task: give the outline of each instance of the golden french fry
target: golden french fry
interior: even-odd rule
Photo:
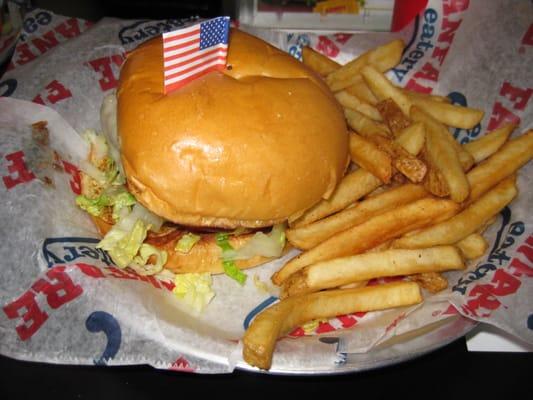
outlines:
[[[392,174],[392,160],[388,153],[382,150],[372,142],[352,132],[350,135],[350,144],[349,142],[351,160],[362,168],[366,170],[379,179],[384,183],[388,183],[390,181]]]
[[[353,207],[341,211],[331,216],[301,227],[287,229],[286,234],[287,238],[291,244],[300,249],[309,249],[340,232],[362,223],[371,217],[376,215],[422,198],[427,197],[428,193],[420,185],[407,184],[386,191],[364,200],[358,203]]]
[[[418,98],[426,99],[430,99],[434,101],[437,101],[446,103],[450,103],[451,101],[450,97],[444,96],[431,94],[416,92],[402,87],[402,91],[412,100]]]
[[[451,199],[459,203],[463,201],[468,197],[470,189],[457,152],[455,146],[450,141],[450,135],[446,128],[440,123],[416,107],[413,107],[411,114],[412,118],[416,121],[423,122],[426,129],[426,157],[444,178],[450,192]]]
[[[428,169],[423,184],[426,190],[432,194],[438,197],[447,197],[450,193],[449,188],[443,176],[431,163],[426,157],[425,159]]]
[[[369,88],[361,77],[357,82],[346,88],[344,90],[349,93],[357,97],[361,100],[365,102],[374,106],[376,105],[378,101],[375,96]]]
[[[477,233],[473,233],[456,243],[457,248],[458,247],[465,258],[466,259],[470,260],[478,258],[484,255],[489,245],[487,241],[481,234]]]
[[[328,57],[318,52],[307,46],[304,46],[302,54],[302,62],[316,72],[322,76],[326,76],[332,72],[340,68],[341,66],[340,64],[332,60]]]
[[[380,244],[409,232],[449,218],[457,213],[460,209],[458,204],[448,200],[428,198],[419,200],[396,208],[374,216],[362,223],[344,231],[330,238],[313,248],[302,253],[288,262],[271,277],[274,284],[280,285],[293,273],[308,265],[338,257],[359,254]]]
[[[427,228],[413,234],[407,235],[394,241],[392,245],[395,248],[408,248],[415,249],[456,243],[473,233],[499,212],[504,207],[511,202],[518,193],[515,183],[515,177],[513,176],[504,180],[461,212],[450,219]]]
[[[372,65],[378,70],[383,72],[392,68],[398,64],[401,58],[404,45],[403,40],[396,40],[366,52],[330,74],[326,77],[326,81],[332,91],[335,92],[343,89],[356,83],[361,77],[359,73],[364,66],[368,64]]]
[[[310,265],[293,274],[283,283],[282,292],[282,298],[303,294],[336,287],[354,282],[363,281],[383,277],[399,276],[430,272],[436,272],[461,269],[465,268],[463,260],[457,248],[453,246],[439,246],[430,248],[409,250],[399,249],[386,250],[381,252],[367,253],[329,260]]]
[[[414,96],[416,97],[411,98],[412,103],[418,107],[438,121],[446,125],[459,128],[467,129],[471,129],[483,119],[484,113],[482,110],[466,107],[454,105],[440,101],[436,101],[430,98],[424,98]]]
[[[376,121],[382,121],[383,119],[380,113],[377,108],[361,100],[356,96],[351,94],[344,90],[335,93],[335,96],[338,101],[344,108],[348,108],[357,111],[366,116]]]
[[[305,212],[300,218],[293,222],[292,226],[297,227],[305,225],[330,215],[346,207],[372,191],[381,185],[381,181],[369,172],[363,169],[359,169],[346,175],[339,184],[329,199],[323,200]]]
[[[411,125],[412,121],[408,118],[391,98],[387,98],[378,102],[376,108],[384,121],[385,121],[394,136],[397,136],[401,130]]]
[[[482,137],[472,141],[463,145],[463,149],[472,155],[472,156],[477,164],[493,154],[500,148],[501,148],[518,125],[513,123],[503,125],[503,126],[488,133]]]
[[[361,74],[363,78],[376,97],[381,101],[391,98],[406,116],[410,116],[410,109],[413,104],[408,96],[399,88],[395,86],[388,80],[386,76],[371,65],[366,65],[361,70]]]
[[[498,151],[483,162],[468,172],[467,177],[471,188],[471,192],[468,201],[474,201],[493,186],[513,173],[519,168],[527,163],[533,156],[533,129],[509,141]]]
[[[405,128],[399,132],[395,140],[395,142],[400,145],[413,156],[417,156],[422,150],[424,146],[425,140],[425,129],[423,123],[420,122],[416,122]]]
[[[408,277],[409,280],[417,283],[423,288],[427,290],[432,293],[436,293],[441,291],[447,288],[448,282],[446,278],[442,276],[441,272],[425,272],[423,273],[415,274]]]
[[[411,118],[416,121],[422,122],[426,125],[431,125],[438,129],[443,137],[448,141],[450,146],[454,148],[458,156],[460,163],[462,167],[463,171],[468,171],[474,164],[474,160],[472,156],[465,150],[461,146],[450,133],[446,127],[441,123],[433,118],[428,114],[423,111],[417,106],[413,106],[411,114]]]
[[[379,122],[374,121],[358,111],[348,108],[344,108],[344,112],[348,125],[359,134],[366,137],[370,137],[375,135],[379,135],[383,136],[388,137],[390,136],[389,131],[387,126]]]
[[[367,312],[412,305],[420,303],[422,299],[418,285],[412,282],[395,282],[386,284],[352,289],[342,289],[326,291],[288,298],[277,303],[258,314],[248,328],[243,337],[243,358],[249,364],[264,369],[270,368],[277,339],[294,328],[308,321],[327,318],[357,312]]]

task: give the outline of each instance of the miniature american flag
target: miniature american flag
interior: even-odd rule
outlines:
[[[224,69],[226,64],[230,17],[218,17],[183,29],[163,34],[164,81],[164,93],[166,94],[211,71]]]

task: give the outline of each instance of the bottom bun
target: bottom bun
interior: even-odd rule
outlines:
[[[183,235],[191,231],[173,227],[166,230],[162,233],[148,236],[144,242],[153,246],[160,250],[166,251],[168,258],[164,268],[177,274],[184,273],[206,273],[219,274],[224,273],[222,261],[222,251],[216,242],[216,233],[199,233],[200,239],[192,248],[188,253],[182,253],[174,249],[176,244]],[[243,260],[236,260],[235,265],[240,269],[245,269],[254,267],[275,259],[267,257],[256,256],[249,259]],[[249,240],[254,236],[253,232],[240,235],[232,235],[228,237],[229,243],[235,248],[240,248]],[[111,229],[112,225],[97,217],[91,216],[92,220],[96,226],[100,234],[103,236]],[[287,245],[284,252],[287,251]]]

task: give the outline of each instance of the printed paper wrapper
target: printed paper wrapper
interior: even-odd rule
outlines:
[[[88,128],[100,130],[99,110],[104,97],[115,90],[120,67],[127,52],[149,38],[184,25],[188,21],[132,21],[104,19],[95,24],[37,9],[26,15],[25,30],[18,43],[11,64],[0,82],[0,176],[1,277],[0,282],[0,353],[18,359],[57,363],[122,365],[147,364],[160,368],[207,373],[229,372],[242,363],[240,338],[253,315],[277,299],[254,286],[254,274],[264,283],[294,252],[279,260],[249,271],[247,283],[242,287],[225,276],[214,276],[215,298],[204,313],[197,315],[173,296],[171,280],[140,276],[114,266],[107,253],[94,248],[99,239],[88,217],[73,204],[79,189],[78,165],[87,149],[79,133]],[[395,82],[416,90],[448,95],[454,102],[484,109],[487,113],[479,127],[453,132],[463,144],[508,121],[520,121],[520,133],[533,126],[533,91],[530,67],[533,62],[533,6],[528,2],[430,2],[427,9],[407,28],[398,34],[384,33],[337,34],[326,36],[269,30],[253,32],[297,57],[306,43],[342,63],[394,37],[402,37],[407,45],[401,64],[388,74]],[[341,316],[311,327],[311,333],[300,327],[278,343],[273,362],[297,371],[312,371],[315,364],[331,363],[332,371],[339,356],[334,348],[318,341],[314,335],[327,332],[342,335],[344,353],[372,352],[374,347],[396,335],[419,329],[456,314],[497,326],[529,343],[533,343],[533,311],[530,300],[533,293],[533,228],[531,179],[533,168],[530,162],[518,173],[519,197],[503,211],[486,235],[491,244],[490,253],[463,272],[448,274],[449,290],[428,298],[421,307]],[[47,120],[51,146],[39,146],[32,138],[31,123]]]

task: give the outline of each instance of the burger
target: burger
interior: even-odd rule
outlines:
[[[191,272],[227,273],[238,280],[242,278],[240,270],[258,265],[282,254],[285,245],[283,226],[332,193],[348,165],[348,133],[342,109],[322,79],[298,60],[257,38],[238,30],[231,30],[225,70],[209,73],[168,94],[163,93],[163,54],[161,37],[152,39],[129,53],[122,67],[116,96],[106,98],[102,107],[103,136],[90,131],[85,134],[91,145],[88,161],[82,165],[82,194],[76,202],[90,214],[103,238],[99,246],[107,251],[119,267],[131,267],[143,274],[153,274],[165,268],[177,274]]]

